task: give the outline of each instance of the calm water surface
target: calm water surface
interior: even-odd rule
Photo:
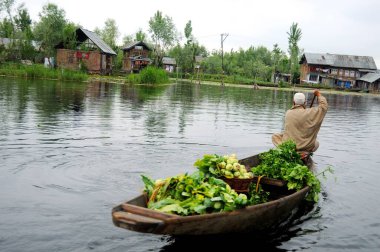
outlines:
[[[330,107],[319,134],[320,147],[313,157],[320,171],[331,165],[335,172],[322,179],[322,191],[320,202],[309,209],[286,230],[280,234],[260,237],[254,235],[200,238],[196,239],[175,239],[170,237],[138,233],[115,227],[111,218],[112,207],[139,194],[143,186],[140,175],[145,174],[155,179],[194,171],[193,162],[207,153],[227,154],[236,153],[240,159],[272,148],[271,134],[282,130],[284,112],[290,107],[293,93],[287,91],[259,90],[202,85],[174,84],[156,88],[100,83],[63,83],[52,81],[28,81],[0,78],[0,251],[183,251],[187,249],[197,250],[204,248],[221,251],[225,248],[241,249],[251,244],[259,251],[299,251],[303,250],[320,251],[377,251],[380,247],[380,151],[379,147],[380,129],[380,96],[338,95],[324,92]]]

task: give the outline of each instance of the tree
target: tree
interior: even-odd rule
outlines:
[[[186,39],[187,39],[187,42],[185,43],[189,44],[192,39],[193,41],[192,28],[191,20],[189,20],[186,24],[184,31]]]
[[[119,31],[115,20],[110,18],[105,21],[105,23],[104,28],[100,30],[97,27],[95,32],[99,34],[103,41],[109,45],[112,49],[117,50],[117,45],[116,41],[119,36]]]
[[[24,4],[21,4],[17,9],[17,14],[14,18],[15,26],[16,24],[17,30],[18,30],[22,32],[26,35],[31,38],[32,36],[32,28],[31,30],[32,21],[29,14],[28,10],[25,8]]]
[[[34,59],[35,51],[32,43],[33,35],[31,25],[32,21],[28,12],[24,5],[24,4],[19,5],[17,9],[14,9],[15,0],[0,0],[0,12],[5,11],[7,17],[3,19],[0,23],[0,37],[6,38],[10,38],[10,43],[3,49],[2,58],[9,60],[30,59]]]
[[[158,10],[153,17],[149,21],[149,30],[154,46],[153,50],[154,54],[154,64],[158,67],[162,65],[162,58],[164,57],[165,53],[169,48],[169,47],[173,45],[176,40],[176,29],[171,18],[167,16],[163,16],[163,14]]]
[[[37,40],[41,41],[41,47],[44,52],[45,56],[51,57],[55,55],[55,46],[60,42],[64,40],[64,29],[67,23],[65,16],[65,12],[63,9],[59,9],[57,5],[51,3],[47,3],[49,4],[44,5],[42,10],[39,14],[39,18],[40,18],[39,22],[35,26],[34,33]]]
[[[299,50],[298,43],[302,37],[302,33],[300,28],[299,28],[297,23],[292,23],[292,24],[288,33],[287,31],[288,36],[288,40],[289,46],[288,51],[290,55],[290,67],[291,81],[293,84],[295,80],[294,76],[298,74],[299,66],[298,62],[300,49]]]
[[[141,27],[136,33],[136,41],[145,41],[146,39],[146,34],[142,31]]]
[[[4,22],[4,28],[8,31],[6,31],[8,34],[7,38],[10,38],[11,40],[9,45],[9,49],[12,50],[14,49],[15,29],[14,22],[12,14],[12,10],[14,6],[15,2],[15,0],[1,0],[0,3],[0,11],[1,13],[4,9],[8,16],[8,19],[5,24]]]
[[[0,37],[5,38],[11,38],[13,35],[13,25],[9,19],[8,18],[4,18],[1,22],[0,20]]]
[[[123,43],[122,41],[123,45],[126,45],[134,41],[133,36],[134,35],[125,35],[122,39]]]
[[[77,45],[76,31],[79,26],[71,22],[69,22],[64,26],[63,33],[63,43],[65,48],[68,49],[76,49]]]
[[[18,39],[17,43],[18,53],[18,58],[25,59],[34,60],[37,54],[37,50],[33,44],[33,38],[34,36],[32,30],[32,21],[28,11],[22,3],[17,9],[17,14],[14,18],[16,29],[16,38]]]

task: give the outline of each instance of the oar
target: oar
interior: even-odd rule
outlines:
[[[316,97],[316,96],[315,94],[310,105],[310,109],[313,105],[314,101]]]

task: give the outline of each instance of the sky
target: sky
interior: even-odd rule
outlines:
[[[148,35],[149,21],[157,11],[161,11],[163,15],[170,17],[178,31],[183,34],[186,23],[191,20],[194,35],[198,42],[210,51],[221,49],[221,34],[228,34],[223,43],[224,51],[244,49],[251,47],[264,46],[271,50],[276,42],[283,51],[287,53],[288,43],[288,32],[292,23],[297,23],[302,32],[302,36],[298,46],[305,52],[339,54],[365,56],[372,56],[380,69],[380,18],[378,18],[380,7],[380,0],[232,0],[193,0],[189,1],[173,0],[147,0],[143,1],[119,0],[48,0],[15,0],[17,5],[24,3],[34,21],[38,21],[43,6],[49,2],[55,4],[66,12],[66,18],[70,21],[80,25],[84,28],[93,31],[96,27],[103,28],[106,20],[110,18],[115,20],[120,33],[119,42],[126,35],[134,35],[140,28]]]

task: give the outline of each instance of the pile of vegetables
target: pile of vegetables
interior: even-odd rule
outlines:
[[[142,174],[142,178],[145,185],[145,191],[149,197],[148,208],[168,213],[172,213],[185,216],[190,215],[226,211],[230,211],[241,208],[250,204],[250,202],[245,194],[238,194],[227,184],[223,180],[212,177],[206,178],[203,172],[195,172],[189,175],[185,174],[167,178],[163,180],[153,180]]]
[[[279,179],[287,181],[287,186],[289,190],[299,190],[307,185],[311,188],[306,199],[310,201],[318,201],[318,195],[320,191],[320,183],[316,176],[304,165],[293,141],[290,140],[283,143],[276,148],[260,154],[260,165],[247,169],[244,165],[240,164],[235,154],[220,156],[216,154],[211,155],[207,154],[193,164],[198,170],[191,174],[184,174],[164,179],[160,179],[154,180],[146,176],[142,175],[142,179],[145,186],[144,190],[148,196],[148,208],[168,213],[178,214],[183,216],[219,212],[230,211],[250,205],[263,203],[268,201],[269,193],[262,190],[261,185],[252,183],[247,194],[239,193],[232,189],[222,178],[228,178],[249,179],[255,176],[265,176],[270,178]]]
[[[234,178],[245,179],[249,178],[253,178],[253,173],[248,171],[245,166],[239,163],[237,158],[235,154],[220,156],[216,154],[211,155],[205,154],[202,159],[198,159],[194,164],[197,168],[207,176],[224,177],[229,179]]]
[[[284,142],[276,148],[260,154],[260,164],[257,166],[252,168],[251,171],[258,176],[265,176],[271,178],[283,180],[287,181],[287,186],[289,190],[300,190],[306,185],[311,188],[305,200],[317,202],[319,198],[320,189],[320,182],[317,177],[302,161],[300,155],[296,150],[296,145],[292,139]]]

